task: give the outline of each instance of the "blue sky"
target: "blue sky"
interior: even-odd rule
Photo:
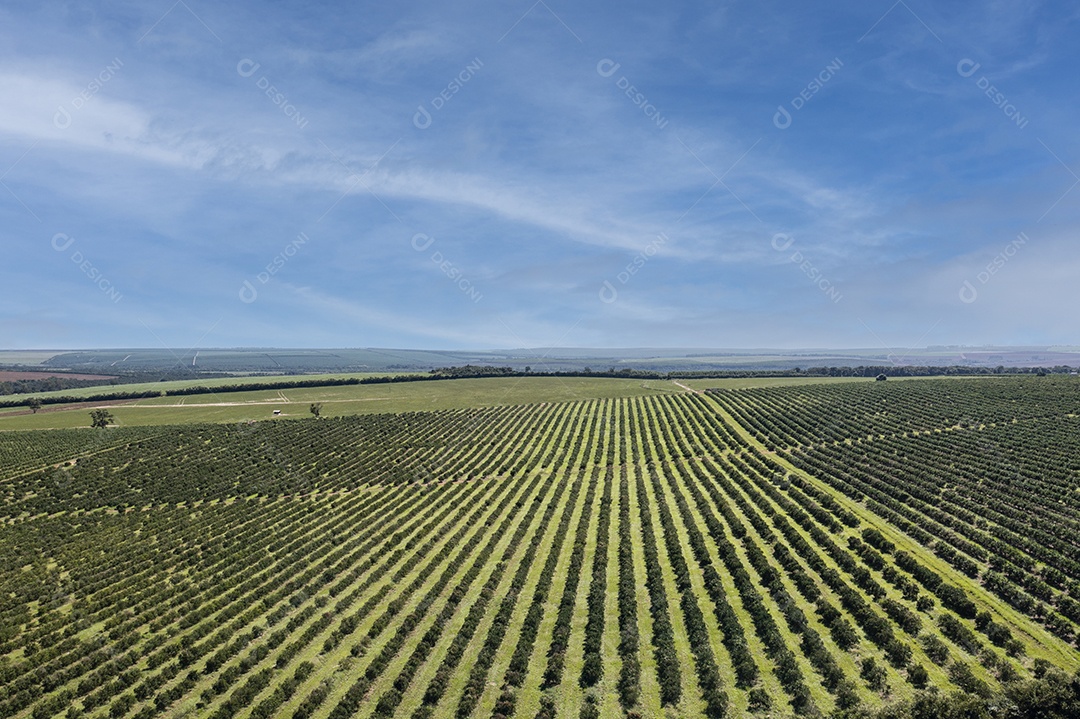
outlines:
[[[926,0],[815,4],[515,1],[496,3],[211,3],[201,0],[90,2],[6,2],[0,10],[0,261],[0,348],[307,346],[470,348],[557,346],[626,347],[892,347],[943,344],[1075,344],[1080,177],[1078,12],[1064,2],[931,3]]]

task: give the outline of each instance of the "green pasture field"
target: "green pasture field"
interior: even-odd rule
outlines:
[[[0,350],[0,364],[7,365],[23,365],[27,366],[44,364],[46,361],[55,356],[62,353],[62,351],[11,350]]]
[[[34,396],[44,398],[52,396],[77,397],[84,398],[112,392],[143,392],[166,391],[196,387],[215,387],[266,382],[279,382],[321,379],[340,379],[393,376],[413,374],[406,372],[399,373],[377,372],[365,373],[316,374],[306,375],[268,375],[236,376],[187,380],[174,380],[111,385],[107,384],[23,395],[18,398]]]
[[[621,397],[684,391],[669,381],[570,377],[515,377],[405,382],[191,395],[52,406],[47,406],[35,415],[24,408],[0,409],[0,430],[47,429],[89,427],[89,411],[98,406],[107,407],[120,426],[141,426],[211,422],[224,423],[310,417],[311,403],[322,403],[323,416],[421,411]],[[200,382],[174,383],[178,387],[204,384]],[[237,380],[221,380],[219,384],[237,383]],[[307,379],[303,376],[283,379]]]

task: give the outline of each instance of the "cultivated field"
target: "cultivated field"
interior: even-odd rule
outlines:
[[[26,380],[45,379],[55,377],[62,377],[72,379],[99,380],[108,380],[113,378],[111,376],[68,373],[0,370],[0,382],[12,382],[22,380]]]
[[[0,408],[0,430],[90,427],[89,412],[92,407],[105,406],[111,411],[119,425],[128,426],[207,422],[233,423],[270,419],[274,410],[280,410],[282,419],[310,417],[309,408],[312,403],[322,403],[324,416],[451,409],[584,399],[621,397],[685,391],[670,381],[567,377],[519,377],[515,378],[484,378],[356,385],[219,393],[45,406],[37,415],[24,408]],[[194,385],[214,387],[212,379],[161,384],[171,390]],[[101,388],[86,388],[81,396],[92,396],[101,392]],[[121,391],[140,391],[144,385],[120,386]],[[79,389],[56,394],[78,396]],[[221,381],[240,385],[244,379]]]
[[[926,687],[985,696],[1055,666],[1071,673],[1080,667],[1076,638],[1079,592],[1080,385],[1074,378],[862,382],[688,392],[671,384],[565,385],[560,399],[552,388],[511,379],[377,385],[362,389],[429,392],[463,383],[478,394],[447,408],[314,419],[0,433],[3,498],[0,555],[0,716],[425,717],[814,716],[857,705],[872,707],[900,702]]]

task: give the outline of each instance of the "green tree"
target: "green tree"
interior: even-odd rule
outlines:
[[[42,407],[42,403],[40,399],[36,397],[28,399],[26,405],[36,414]]]
[[[861,663],[861,668],[860,675],[866,682],[870,688],[876,691],[886,691],[887,687],[887,674],[885,669],[877,664],[875,658],[871,656],[863,659]]]
[[[92,421],[90,426],[97,428],[105,428],[114,421],[114,417],[108,410],[102,409],[95,409],[90,414]]]
[[[907,675],[908,681],[916,688],[921,689],[925,687],[929,681],[929,675],[927,671],[923,666],[917,664],[908,668]]]
[[[309,410],[315,418],[319,418],[321,416],[322,404],[317,402],[311,404]]]

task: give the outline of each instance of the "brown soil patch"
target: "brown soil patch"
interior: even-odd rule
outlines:
[[[14,371],[0,370],[0,381],[36,380],[55,377],[84,380],[105,380],[114,379],[116,376],[109,376],[85,374],[27,371]]]

